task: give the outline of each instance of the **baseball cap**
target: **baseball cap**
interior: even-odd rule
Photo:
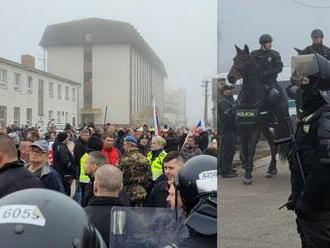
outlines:
[[[130,135],[126,136],[124,139],[124,141],[129,142],[135,145],[137,145],[137,141],[136,138]]]
[[[44,140],[39,140],[34,142],[29,146],[32,147],[36,147],[43,151],[44,152],[48,152],[49,149],[48,142]]]

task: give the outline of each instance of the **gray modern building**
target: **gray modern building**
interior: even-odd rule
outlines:
[[[164,97],[164,80],[167,76],[164,64],[134,27],[130,23],[95,18],[91,18],[47,26],[40,43],[45,50],[48,72],[70,79],[77,82],[81,83],[80,113],[82,122],[88,122],[103,123],[103,121],[125,125],[129,125],[150,122],[149,118],[152,102],[152,95],[155,99],[159,114],[163,115]],[[107,105],[107,115],[105,111]]]

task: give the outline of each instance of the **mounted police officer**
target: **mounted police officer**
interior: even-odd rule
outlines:
[[[239,176],[232,168],[232,164],[233,158],[235,154],[236,148],[236,141],[237,137],[235,121],[235,106],[236,104],[233,96],[233,92],[234,86],[227,84],[225,79],[219,79],[219,91],[220,95],[218,99],[219,99],[218,112],[219,123],[220,141],[221,141],[220,150],[219,161],[220,169],[219,171],[223,178],[231,178]]]
[[[321,55],[327,59],[330,60],[330,48],[324,45],[323,46],[323,41],[324,35],[321,29],[315,29],[311,32],[312,44],[312,45],[306,47],[302,52],[302,54],[312,54],[317,53]]]
[[[271,36],[268,34],[262,34],[259,39],[260,49],[251,52],[251,55],[255,57],[256,61],[259,65],[261,68],[263,72],[263,78],[266,85],[270,88],[274,88],[278,90],[279,86],[277,82],[277,75],[282,71],[283,67],[283,62],[282,64],[280,53],[272,49],[272,44],[273,40]]]
[[[302,247],[306,248],[311,247],[315,248],[324,247],[330,247],[330,145],[330,62],[325,58],[318,54],[311,54],[292,57],[292,66],[295,71],[294,76],[296,82],[300,82],[300,86],[302,103],[302,118],[297,127],[296,138],[296,145],[302,168],[300,169],[296,158],[290,161],[292,193],[289,199],[288,209],[295,210],[297,217],[297,224],[302,242]]]
[[[251,55],[254,57],[262,72],[262,78],[264,82],[265,86],[266,95],[266,103],[270,108],[273,114],[276,119],[278,126],[278,133],[275,134],[277,138],[283,138],[288,136],[288,131],[286,125],[286,123],[282,121],[288,116],[288,103],[282,89],[279,85],[277,81],[277,77],[280,72],[282,72],[283,66],[281,59],[280,53],[277,51],[272,49],[272,45],[273,39],[269,34],[262,34],[259,39],[260,49],[251,52]]]

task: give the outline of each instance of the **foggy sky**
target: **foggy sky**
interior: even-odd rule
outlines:
[[[168,75],[166,82],[171,88],[185,88],[187,92],[187,116],[190,123],[195,123],[199,119],[203,118],[203,90],[200,85],[203,79],[209,78],[216,73],[217,35],[216,37],[217,17],[216,0],[115,0],[28,0],[0,0],[1,6],[0,24],[1,22],[0,57],[20,62],[20,54],[29,54],[42,59],[42,51],[38,44],[47,25],[70,21],[79,19],[95,17],[128,22],[135,27],[161,59],[165,65]],[[43,61],[39,60],[35,63],[41,67]]]
[[[329,22],[330,8],[316,9],[305,7],[295,4],[289,0],[223,0],[219,0],[220,4],[219,13],[219,20],[222,40],[219,40],[220,66],[221,72],[227,72],[232,63],[232,59],[235,54],[234,43],[242,47],[247,43],[251,50],[259,48],[258,40],[260,35],[267,32],[273,36],[273,48],[279,51],[285,66],[290,66],[291,56],[296,55],[292,47],[303,48],[311,44],[310,34],[313,29],[318,28],[322,29],[325,35],[324,44],[330,46],[330,26]],[[312,4],[318,6],[330,6],[329,0],[304,0],[303,2]]]

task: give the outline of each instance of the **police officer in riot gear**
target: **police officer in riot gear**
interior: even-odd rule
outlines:
[[[27,189],[12,193],[0,199],[0,233],[1,247],[12,247],[19,248],[24,247],[43,248],[47,247],[52,248],[66,247],[81,248],[104,248],[106,247],[100,234],[94,227],[90,225],[84,210],[75,202],[65,195],[52,190],[42,189]]]
[[[312,248],[330,247],[330,151],[330,69],[330,63],[323,57],[318,54],[312,55],[293,56],[292,65],[295,70],[296,81],[300,82],[301,97],[302,103],[302,118],[297,127],[296,138],[296,144],[297,150],[302,166],[302,172],[299,168],[296,159],[291,159],[290,164],[292,192],[289,198],[288,209],[296,211],[298,231],[300,234],[303,248],[314,247]],[[299,57],[304,58],[299,61]]]
[[[189,236],[178,243],[178,248],[201,248],[205,247],[209,248],[216,247],[217,237],[217,160],[215,157],[207,155],[199,155],[187,161],[184,166],[180,171],[174,183],[176,188],[180,193],[183,204],[183,208],[186,214],[186,218],[184,223],[188,228],[189,232]]]
[[[322,31],[319,29],[315,29],[311,32],[312,44],[313,45],[307,46],[304,50],[303,49],[301,54],[312,54],[317,53],[321,55],[327,59],[330,60],[330,48],[324,45],[323,42],[324,35]]]
[[[233,159],[236,149],[236,141],[237,137],[235,121],[235,106],[236,104],[233,96],[233,92],[234,86],[227,84],[225,80],[219,79],[219,98],[218,112],[220,145],[219,164],[220,166],[219,171],[223,178],[231,178],[239,176],[232,168],[232,163]]]

